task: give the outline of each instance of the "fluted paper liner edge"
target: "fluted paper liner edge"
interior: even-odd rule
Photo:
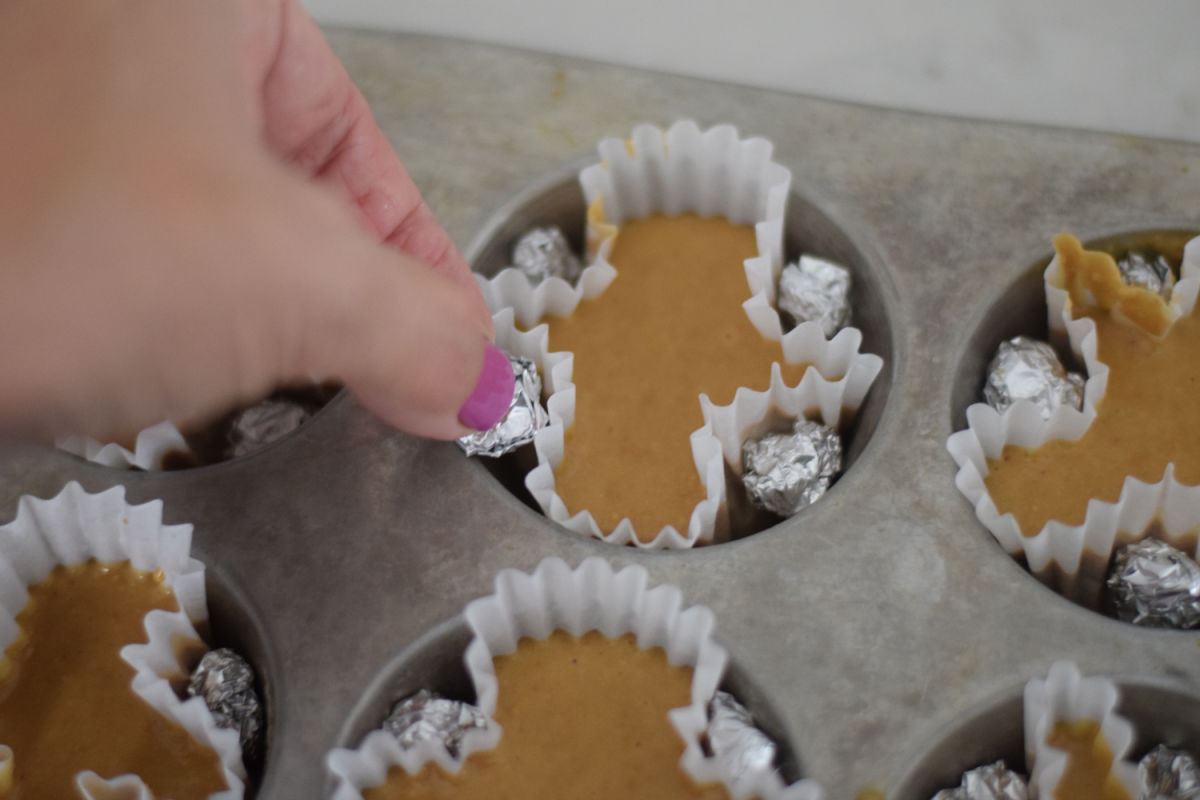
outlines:
[[[660,211],[672,215],[691,210],[703,216],[720,214],[736,223],[754,223],[759,254],[743,264],[752,296],[742,304],[747,316],[765,338],[780,341],[786,363],[811,363],[801,384],[806,403],[828,419],[856,411],[883,365],[879,356],[860,353],[862,332],[848,327],[827,341],[818,322],[807,322],[784,334],[780,315],[774,307],[775,286],[783,261],[783,218],[791,177],[788,170],[771,159],[772,145],[763,138],[740,139],[734,126],[722,125],[703,131],[692,121],[682,121],[664,131],[648,124],[635,127],[630,142],[609,138],[598,145],[602,162],[583,169],[579,177],[588,206],[603,203],[603,221],[589,213],[587,242],[594,257],[575,287],[560,279],[549,279],[534,286],[517,270],[507,268],[489,280],[476,276],[492,311],[510,310],[513,321],[502,324],[530,328],[546,315],[570,315],[581,300],[599,296],[617,274],[608,260],[620,222]],[[571,380],[573,353],[551,353],[543,346],[541,364],[551,423],[533,439],[538,465],[526,475],[525,485],[548,518],[573,531],[615,544],[630,544],[643,549],[680,549],[717,540],[727,530],[724,458],[729,459],[727,444],[711,434],[709,419],[718,409],[699,397],[705,424],[690,435],[693,461],[706,494],[691,512],[685,532],[668,525],[644,541],[627,518],[606,534],[586,508],[572,512],[555,490],[554,469],[562,459],[564,432],[574,419],[575,387]],[[736,396],[723,416],[745,417]],[[547,327],[542,323],[531,330],[544,341]],[[497,340],[503,348],[501,324],[497,316]],[[777,382],[778,367],[771,367],[772,386]]]
[[[958,466],[954,484],[975,508],[976,515],[1010,555],[1023,555],[1031,571],[1072,598],[1089,605],[1096,605],[1103,577],[1080,573],[1085,551],[1093,552],[1107,563],[1114,549],[1125,541],[1138,538],[1157,520],[1164,538],[1174,546],[1190,549],[1190,534],[1200,523],[1200,487],[1183,485],[1174,476],[1174,464],[1168,464],[1160,481],[1149,485],[1131,476],[1126,478],[1116,503],[1090,499],[1083,523],[1074,526],[1051,520],[1033,536],[1023,536],[1012,513],[1000,514],[986,488],[987,460],[999,457],[1007,444],[1035,448],[1052,439],[1078,440],[1096,416],[1096,406],[1107,387],[1108,367],[1098,360],[1096,326],[1090,318],[1072,319],[1068,293],[1061,287],[1057,255],[1043,273],[1051,334],[1066,334],[1072,350],[1087,368],[1082,411],[1062,406],[1045,420],[1031,402],[1020,400],[1002,413],[981,402],[967,408],[968,427],[949,436],[946,446]],[[1180,279],[1175,285],[1168,308],[1173,320],[1192,313],[1200,286],[1200,237],[1185,246]],[[1200,556],[1200,545],[1193,552]]]
[[[763,800],[821,800],[822,792],[815,782],[806,779],[785,787],[775,770],[754,771],[733,782],[718,760],[705,756],[700,740],[707,727],[707,707],[724,673],[727,652],[713,640],[714,615],[704,606],[684,607],[682,592],[670,583],[651,587],[648,571],[636,564],[617,571],[604,559],[591,556],[574,569],[559,558],[545,558],[530,574],[507,568],[496,575],[493,595],[470,602],[463,613],[474,635],[465,652],[465,662],[476,690],[478,707],[491,721],[498,694],[493,658],[515,651],[520,638],[544,639],[558,629],[579,637],[592,629],[612,639],[632,632],[641,648],[663,647],[670,664],[693,667],[690,705],[669,711],[669,720],[686,744],[679,765],[696,783],[722,782],[735,800],[757,796]],[[494,748],[503,734],[492,720],[487,731],[469,730],[461,743],[459,760],[451,759],[442,743],[424,743],[405,751],[400,748],[394,736],[380,729],[369,733],[357,749],[337,749],[328,754],[327,765],[337,784],[332,800],[361,800],[362,790],[383,784],[391,767],[398,766],[415,775],[430,761],[455,774],[470,754]]]
[[[178,602],[179,611],[152,610],[143,621],[148,642],[123,646],[119,656],[135,670],[130,688],[154,708],[186,729],[197,741],[216,751],[228,789],[210,795],[209,800],[241,800],[245,777],[237,731],[218,728],[202,698],[179,701],[166,677],[184,672],[171,643],[179,637],[200,642],[195,626],[207,619],[203,564],[190,556],[192,525],[164,525],[161,500],[134,506],[125,503],[124,488],[119,486],[97,494],[88,494],[78,483],[71,482],[55,497],[45,500],[23,495],[14,521],[0,527],[0,654],[19,634],[16,617],[28,602],[28,587],[46,578],[55,566],[79,564],[93,558],[105,563],[129,561],[136,570],[153,571],[161,569]],[[106,780],[86,771],[75,779],[79,790],[87,800],[105,800],[115,797],[152,800],[142,780],[129,774]],[[2,774],[5,753],[0,751],[0,770]]]
[[[169,421],[164,421],[144,429],[137,433],[133,451],[117,443],[103,443],[89,436],[77,435],[62,437],[56,441],[56,446],[65,451],[95,463],[119,469],[137,468],[147,471],[161,470],[164,456],[170,452],[177,451],[187,453],[191,451],[186,439],[175,424]]]
[[[1093,720],[1099,723],[1101,733],[1113,754],[1112,772],[1132,799],[1140,796],[1138,765],[1127,758],[1134,739],[1134,727],[1115,711],[1120,697],[1116,684],[1108,678],[1096,676],[1084,677],[1074,662],[1060,661],[1053,664],[1045,678],[1035,678],[1026,684],[1023,697],[1024,741],[1027,761],[1031,766],[1030,783],[1031,797],[1051,799],[1067,763],[1067,753],[1047,744],[1047,739],[1055,723],[1082,720]]]

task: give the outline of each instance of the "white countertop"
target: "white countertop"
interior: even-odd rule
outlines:
[[[1010,0],[987,3],[947,0],[742,0],[609,0],[601,6],[561,0],[303,0],[321,23],[399,30],[465,38],[745,84],[904,109],[1200,141],[1200,3],[1195,0],[1093,0],[1089,3],[1060,0]]]

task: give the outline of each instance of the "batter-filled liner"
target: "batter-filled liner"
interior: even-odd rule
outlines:
[[[1046,740],[1057,722],[1093,721],[1099,724],[1099,733],[1112,752],[1111,773],[1132,800],[1139,797],[1140,789],[1137,764],[1126,759],[1134,739],[1134,730],[1129,722],[1116,713],[1120,693],[1115,683],[1104,677],[1083,677],[1075,663],[1062,661],[1053,664],[1046,678],[1033,679],[1026,685],[1024,693],[1024,721],[1026,760],[1031,765],[1030,788],[1032,793],[1047,800],[1052,798],[1067,766],[1068,756],[1064,751],[1049,745]]]
[[[691,704],[669,711],[669,721],[686,745],[679,765],[695,783],[723,782],[734,800],[756,797],[766,800],[820,800],[822,792],[811,779],[785,786],[775,770],[746,772],[735,782],[717,759],[706,756],[700,740],[707,726],[707,707],[719,685],[727,662],[727,652],[711,638],[715,620],[711,611],[701,605],[684,608],[681,590],[668,584],[651,587],[646,569],[635,565],[616,571],[607,561],[592,556],[573,570],[559,558],[544,559],[531,574],[505,569],[495,579],[495,594],[471,602],[463,612],[474,636],[465,653],[465,663],[476,691],[478,708],[491,719],[499,692],[492,658],[514,652],[521,638],[544,639],[558,629],[578,637],[594,629],[610,639],[633,633],[640,648],[662,647],[670,664],[692,666]],[[442,744],[427,742],[402,751],[393,735],[380,729],[369,733],[357,749],[336,749],[328,755],[327,764],[337,783],[332,800],[360,800],[364,789],[384,784],[389,769],[398,765],[414,776],[431,760],[450,773],[457,773],[470,754],[495,747],[502,733],[494,721],[486,730],[468,730],[460,745],[459,759],[452,758]]]
[[[58,565],[75,565],[94,559],[107,564],[128,561],[136,569],[150,572],[161,570],[178,603],[179,611],[153,610],[145,616],[146,643],[128,645],[120,650],[120,657],[136,670],[130,689],[217,754],[227,789],[209,796],[209,800],[238,800],[243,796],[245,775],[237,731],[218,728],[202,698],[180,701],[168,679],[187,671],[176,655],[181,641],[201,642],[196,628],[207,620],[203,564],[189,555],[192,525],[163,525],[161,501],[135,506],[126,505],[122,486],[92,496],[72,481],[54,498],[43,500],[27,496],[20,498],[16,520],[0,528],[0,653],[18,636],[16,617],[28,601],[28,587],[44,579]],[[75,780],[83,798],[99,800],[115,796],[152,800],[147,787],[135,776],[118,776],[108,780],[86,771]],[[0,773],[7,754],[0,751]]]
[[[1096,417],[1096,406],[1106,389],[1109,368],[1098,359],[1096,325],[1089,317],[1073,318],[1056,255],[1043,273],[1051,338],[1065,335],[1072,350],[1088,370],[1082,410],[1062,406],[1046,420],[1029,401],[1019,401],[1001,413],[980,402],[967,408],[968,429],[951,434],[946,445],[959,467],[954,483],[975,507],[976,515],[1010,555],[1024,558],[1031,572],[1069,598],[1093,608],[1098,606],[1105,572],[1114,550],[1123,544],[1153,534],[1190,554],[1200,555],[1194,530],[1200,525],[1200,486],[1186,486],[1175,479],[1173,465],[1168,464],[1160,481],[1149,484],[1128,476],[1115,504],[1095,499],[1089,501],[1084,522],[1075,526],[1052,520],[1031,536],[1023,536],[1013,514],[1000,514],[987,490],[988,460],[998,458],[1008,444],[1033,449],[1052,439],[1078,440]],[[1175,284],[1168,307],[1170,320],[1192,314],[1200,287],[1200,239],[1193,239],[1184,249],[1180,280]]]

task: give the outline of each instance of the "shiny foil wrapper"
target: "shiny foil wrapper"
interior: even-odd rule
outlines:
[[[302,405],[291,400],[279,398],[268,398],[243,410],[232,419],[228,433],[227,458],[239,457],[255,451],[275,441],[298,428],[310,418],[311,412]]]
[[[453,758],[459,757],[462,738],[468,730],[488,728],[487,717],[473,705],[440,697],[422,689],[415,694],[396,703],[381,727],[393,735],[402,749],[409,749],[420,743],[441,742]]]
[[[1200,766],[1190,754],[1160,745],[1150,751],[1139,763],[1139,776],[1141,787],[1141,793],[1138,800],[1200,800]]]
[[[530,230],[520,237],[513,248],[512,259],[513,266],[521,271],[535,285],[551,277],[558,277],[574,285],[583,271],[581,262],[571,249],[567,239],[558,227],[538,227]]]
[[[842,444],[836,431],[818,422],[801,419],[796,421],[792,433],[773,433],[744,443],[742,450],[743,482],[753,503],[780,516],[789,516],[810,505],[822,496],[828,488],[832,479],[841,470]]]
[[[986,402],[996,410],[1002,412],[1018,400],[1029,400],[1038,407],[1043,418],[1049,418],[1052,412],[1060,406],[1067,405],[1078,409],[1082,407],[1084,378],[1077,373],[1068,373],[1049,344],[1024,336],[1019,336],[1001,343],[987,370],[987,376],[983,392]]]
[[[1132,252],[1116,261],[1123,281],[1128,285],[1146,289],[1158,294],[1165,300],[1169,300],[1175,283],[1175,276],[1168,261],[1161,255],[1149,255]]]
[[[1118,618],[1141,626],[1183,629],[1200,628],[1200,564],[1181,551],[1155,538],[1147,538],[1122,547],[1117,550],[1107,581],[1110,601]]]
[[[959,787],[939,791],[931,800],[1028,800],[1029,796],[1026,780],[1023,776],[1007,768],[1003,761],[998,761],[992,764],[975,768],[964,773]]]
[[[513,397],[507,414],[492,429],[472,433],[457,439],[458,443],[468,456],[481,456],[498,457],[514,450],[532,441],[537,431],[549,424],[549,417],[541,402],[541,381],[533,362],[525,358],[508,355],[515,377]]]
[[[851,277],[849,270],[833,262],[804,254],[797,263],[785,266],[779,278],[778,308],[787,313],[795,325],[808,321],[819,321],[826,338],[830,338],[849,322]]]
[[[211,712],[218,727],[238,730],[244,763],[249,763],[260,755],[263,742],[264,717],[262,703],[254,685],[254,673],[247,661],[228,647],[206,652],[190,677],[187,691],[188,697],[201,697]]]
[[[775,743],[755,726],[752,714],[729,693],[717,690],[709,706],[709,721],[707,729],[708,744],[713,756],[725,766],[728,775],[735,781],[748,774],[773,770],[777,751]]]

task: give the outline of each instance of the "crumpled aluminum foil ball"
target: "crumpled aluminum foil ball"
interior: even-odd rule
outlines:
[[[1165,301],[1170,299],[1175,281],[1174,273],[1168,261],[1161,255],[1149,255],[1135,252],[1131,252],[1116,261],[1123,281],[1128,285],[1147,289],[1160,295]]]
[[[794,425],[791,433],[773,433],[744,443],[742,448],[743,482],[753,503],[781,516],[789,516],[810,505],[822,496],[841,467],[842,453],[841,439],[835,430],[818,422],[800,418]]]
[[[251,453],[277,440],[300,427],[311,417],[311,412],[301,404],[285,398],[268,398],[241,411],[231,422],[228,432],[229,445],[225,457],[232,458]]]
[[[548,424],[549,417],[541,402],[542,384],[535,365],[530,360],[509,354],[515,377],[513,397],[508,412],[494,427],[486,431],[478,431],[459,438],[457,442],[468,456],[500,457],[532,441],[537,432]]]
[[[1150,751],[1139,763],[1139,777],[1141,785],[1141,793],[1138,800],[1200,800],[1200,766],[1195,758],[1188,753],[1159,745]]]
[[[255,760],[261,752],[264,729],[264,713],[261,700],[254,686],[254,672],[246,660],[229,648],[219,648],[206,653],[191,674],[187,690],[188,697],[201,697],[211,712],[218,727],[238,730],[244,763]]]
[[[970,770],[963,774],[960,786],[939,791],[931,800],[1030,800],[1026,779],[1021,775],[1007,768],[1003,761],[997,762]]]
[[[1183,629],[1200,628],[1200,565],[1185,553],[1157,539],[1147,538],[1118,548],[1106,583],[1110,600],[1118,618],[1141,626]]]
[[[567,239],[559,228],[551,226],[533,228],[521,236],[514,246],[512,256],[512,265],[526,275],[532,284],[537,284],[551,277],[558,277],[572,284],[577,282],[582,272],[581,262],[571,249]]]
[[[709,705],[708,742],[713,754],[725,767],[728,775],[735,781],[748,774],[774,770],[777,747],[768,736],[755,726],[751,713],[731,694],[718,690]]]
[[[779,277],[778,308],[786,313],[796,325],[808,321],[819,321],[826,338],[832,338],[850,319],[850,306],[851,274],[846,268],[833,262],[805,254],[796,263],[785,266]]]
[[[393,735],[402,749],[409,749],[425,742],[441,742],[452,757],[458,758],[463,737],[468,731],[477,729],[482,730],[488,727],[487,717],[473,705],[441,697],[423,689],[412,695],[397,702],[381,727]]]
[[[983,391],[985,402],[1001,413],[1018,400],[1024,399],[1034,403],[1039,409],[1043,418],[1049,418],[1054,410],[1063,405],[1082,408],[1084,379],[1079,373],[1068,373],[1049,344],[1024,336],[1018,336],[1001,343],[987,370],[987,376]]]

